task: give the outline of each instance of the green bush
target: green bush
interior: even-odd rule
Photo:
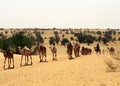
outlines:
[[[63,38],[61,42],[61,45],[66,45],[64,44],[69,43],[69,40],[67,38]]]
[[[51,46],[54,42],[55,44],[55,38],[54,37],[50,37],[49,42],[49,43]]]
[[[18,54],[19,53],[18,49],[18,45],[19,46],[23,47],[26,46],[30,48],[35,44],[35,41],[32,41],[34,40],[30,38],[33,38],[29,36],[25,36],[22,32],[18,32],[20,33],[17,33],[11,37],[6,39],[0,40],[0,48],[3,50],[8,50],[6,49],[11,48],[14,52],[14,53]]]

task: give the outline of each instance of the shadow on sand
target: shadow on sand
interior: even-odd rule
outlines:
[[[26,66],[32,66],[32,64],[23,64],[25,65],[21,65],[21,67]]]
[[[5,68],[4,70],[14,69],[14,67],[8,67],[10,68]]]
[[[47,61],[41,61],[38,63],[45,63],[49,61]]]

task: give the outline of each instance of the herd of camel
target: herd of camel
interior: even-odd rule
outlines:
[[[80,55],[80,51],[82,56],[83,55],[91,55],[92,51],[92,49],[83,47],[82,46],[81,51],[80,50],[80,45],[77,43],[76,42],[73,46],[71,43],[68,43],[67,46],[67,51],[68,57],[71,61],[72,58],[73,60],[72,53],[74,50],[74,54],[76,58],[80,56]],[[21,55],[21,60],[20,65],[22,66],[23,55],[24,57],[25,55],[25,65],[28,65],[29,58],[28,58],[30,55],[31,65],[33,64],[32,60],[31,51],[26,49],[22,49],[19,45],[18,49]],[[13,63],[13,67],[11,68],[14,68],[14,60],[13,53],[9,51],[11,50],[9,49],[5,51],[4,50],[3,54],[5,58],[4,63],[4,67],[3,67],[5,70],[6,59],[8,59],[8,70],[10,68],[11,64],[11,59]],[[40,60],[40,62],[45,61],[46,62],[47,61],[46,58],[46,47],[38,44],[36,47],[36,49],[38,52]],[[53,47],[49,47],[52,53],[53,57],[53,61],[57,61],[57,49],[54,45]],[[109,52],[111,55],[115,54],[115,50],[112,46],[111,48],[108,48]],[[97,49],[95,46],[94,48],[96,52],[96,54],[101,54],[101,49]]]

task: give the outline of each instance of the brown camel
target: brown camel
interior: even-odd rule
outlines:
[[[54,47],[49,47],[52,53],[53,57],[53,61],[57,61],[57,49],[54,45]]]
[[[92,51],[90,48],[86,48],[82,47],[81,52],[82,55],[91,55]]]
[[[113,47],[109,48],[108,46],[108,48],[110,55],[115,55],[115,49]]]
[[[3,52],[4,58],[5,56],[4,65],[4,70],[5,68],[6,60],[8,57],[8,68],[10,68],[11,62],[11,58],[13,63],[13,69],[14,67],[14,61],[13,52],[12,54],[8,48],[8,50]]]
[[[68,43],[67,46],[67,52],[69,56],[68,58],[71,60],[72,58],[73,60],[72,56],[73,46],[71,43]]]
[[[40,62],[42,62],[44,57],[45,57],[45,63],[46,61],[46,47],[42,46],[38,44],[36,48],[39,54]]]
[[[74,46],[74,54],[76,58],[79,56],[80,48],[79,44],[76,43]]]
[[[28,57],[29,55],[31,60],[31,64],[32,66],[32,62],[31,51],[30,50],[22,49],[19,45],[18,49],[21,54],[21,61],[20,65],[22,66],[22,63],[23,55],[25,55],[25,65],[29,64],[28,63],[28,59],[29,61]],[[26,62],[26,58],[27,56],[27,60]]]

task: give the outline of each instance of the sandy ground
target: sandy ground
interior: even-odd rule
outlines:
[[[20,67],[20,55],[14,55],[15,61],[15,67],[16,68],[12,69],[3,70],[3,64],[4,58],[2,53],[0,53],[0,86],[120,86],[120,72],[107,72],[106,70],[106,66],[104,62],[104,58],[109,57],[109,54],[107,53],[100,55],[95,55],[97,54],[93,51],[92,55],[82,56],[79,57],[72,60],[70,60],[67,58],[66,49],[64,46],[57,46],[58,50],[58,61],[52,61],[52,56],[51,52],[48,47],[47,50],[47,58],[48,62],[43,62],[41,63],[40,64],[38,55],[34,55],[32,56],[33,60],[33,65],[31,66],[26,66]],[[24,60],[23,63],[24,65]],[[7,68],[7,63],[6,66]],[[74,58],[74,55],[73,56]]]

